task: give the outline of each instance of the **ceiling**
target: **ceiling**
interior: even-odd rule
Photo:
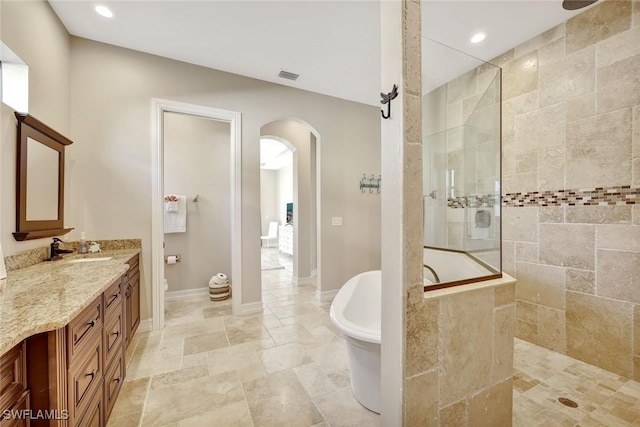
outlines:
[[[289,0],[225,1],[107,0],[99,3],[108,6],[116,16],[112,20],[95,14],[93,0],[49,0],[50,4],[69,32],[73,35],[233,73],[371,105],[379,105],[380,79],[380,19],[378,2],[363,0],[339,1]],[[566,11],[561,6],[561,0],[509,0],[495,1],[423,0],[423,35],[482,59],[488,60],[579,13]],[[423,70],[426,82],[437,69],[449,80],[460,74],[460,67],[433,55]],[[472,34],[481,30],[487,34],[486,41],[473,46],[468,41]],[[301,75],[296,82],[276,77],[282,69]]]

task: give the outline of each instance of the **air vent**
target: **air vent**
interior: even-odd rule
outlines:
[[[299,74],[294,73],[283,70],[281,70],[278,75],[278,77],[294,81],[298,79],[299,78]]]

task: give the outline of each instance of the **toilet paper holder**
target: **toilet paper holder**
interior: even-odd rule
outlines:
[[[181,261],[181,255],[179,254],[175,255],[168,255],[164,256],[164,261],[167,265],[168,263],[168,258],[171,256],[175,256],[176,260],[176,263]]]

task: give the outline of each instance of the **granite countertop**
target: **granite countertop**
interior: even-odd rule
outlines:
[[[69,254],[63,260],[42,262],[28,267],[9,272],[6,281],[0,290],[0,356],[29,336],[58,329],[65,326],[112,284],[130,267],[125,263],[139,253],[140,249],[105,250],[96,254],[85,255]],[[74,259],[89,257],[112,257],[112,259],[103,261],[74,263],[68,262]]]

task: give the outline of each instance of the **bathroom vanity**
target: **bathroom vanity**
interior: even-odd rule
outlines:
[[[1,368],[0,391],[0,426],[105,426],[125,377],[125,351],[140,321],[140,292],[139,249],[103,251],[98,262],[77,256],[54,262],[43,262],[10,272],[5,286],[0,292],[0,362]],[[24,419],[24,410],[30,410],[31,420]],[[7,417],[8,411],[18,411]]]

